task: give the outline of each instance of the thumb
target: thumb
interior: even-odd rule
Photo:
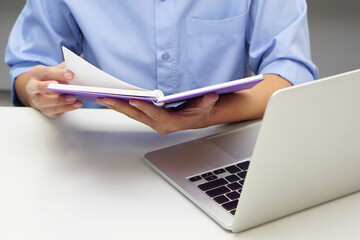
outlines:
[[[216,93],[212,93],[204,95],[200,104],[200,107],[203,108],[212,108],[215,104],[219,98],[219,95]]]

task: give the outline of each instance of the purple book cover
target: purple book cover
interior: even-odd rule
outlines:
[[[49,85],[48,89],[55,91],[59,93],[66,94],[76,95],[78,100],[92,101],[96,101],[97,98],[105,98],[103,97],[117,98],[127,100],[132,99],[136,99],[153,102],[159,105],[164,104],[168,104],[176,102],[185,101],[193,98],[200,97],[206,94],[214,92],[218,93],[219,95],[239,91],[249,89],[253,87],[257,84],[263,80],[263,76],[259,75],[245,79],[230,81],[225,83],[217,84],[212,86],[191,90],[185,92],[179,93],[157,98],[155,97],[149,97],[130,95],[124,95],[107,93],[95,91],[82,91],[71,89],[72,85],[66,85],[66,89],[60,89],[58,84],[53,84]]]

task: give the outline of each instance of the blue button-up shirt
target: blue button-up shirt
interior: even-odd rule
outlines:
[[[295,85],[315,79],[317,75],[317,67],[311,62],[306,0],[127,0],[123,1],[115,0],[28,0],[15,24],[10,36],[5,59],[11,67],[10,76],[13,84],[15,78],[37,64],[56,65],[63,61],[61,46],[65,46],[106,72],[122,80],[143,88],[152,89],[161,89],[165,94],[169,94],[244,77],[253,74],[278,74]],[[21,104],[14,93],[12,102],[16,105]],[[95,103],[86,103],[85,106],[96,106]]]

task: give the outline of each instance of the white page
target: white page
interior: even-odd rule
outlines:
[[[49,89],[56,90],[64,91],[69,94],[74,93],[74,94],[82,92],[83,93],[90,93],[107,94],[123,96],[127,96],[140,97],[151,98],[156,99],[163,96],[164,95],[158,94],[157,90],[153,91],[133,90],[125,89],[107,88],[103,88],[88,86],[71,85],[65,84],[60,84],[50,83],[48,86]]]
[[[147,90],[132,85],[124,82],[104,72],[86,61],[66,48],[62,47],[67,69],[74,73],[74,77],[70,84],[75,85],[108,88],[124,89],[133,90]]]

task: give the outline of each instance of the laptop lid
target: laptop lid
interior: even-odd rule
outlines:
[[[360,190],[360,70],[358,70],[278,91],[273,95],[267,107],[255,148],[243,191],[239,201],[233,225],[233,231],[240,231],[260,224],[345,195]]]

